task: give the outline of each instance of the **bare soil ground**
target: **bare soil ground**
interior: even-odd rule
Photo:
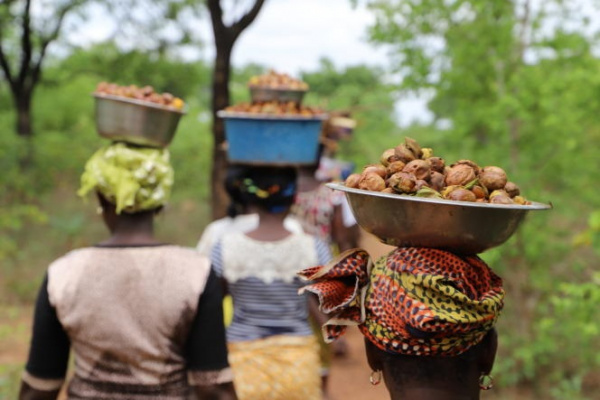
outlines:
[[[370,385],[369,378],[371,371],[367,363],[363,345],[363,337],[357,328],[350,328],[346,334],[346,339],[349,346],[349,351],[347,357],[334,359],[330,374],[329,390],[330,400],[360,400],[364,399],[375,400],[380,400],[389,399],[389,396],[383,383],[377,386]]]

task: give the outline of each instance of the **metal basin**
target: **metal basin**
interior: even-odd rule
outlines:
[[[327,186],[335,190],[344,191],[357,222],[363,229],[377,237],[381,242],[398,247],[432,247],[444,249],[463,254],[476,254],[497,246],[509,239],[523,221],[529,211],[552,209],[551,205],[535,202],[530,205],[510,205],[479,203],[423,198],[405,195],[390,194],[349,188],[340,183],[328,183]]]
[[[157,104],[117,96],[98,94],[92,94],[95,98],[96,127],[99,135],[113,141],[122,141],[143,146],[158,147],[167,147],[173,139],[181,116],[185,114],[183,111]]]
[[[250,87],[250,93],[252,102],[265,102],[269,101],[290,102],[290,101],[299,104],[302,102],[304,96],[307,91],[299,89],[280,89],[264,87]]]

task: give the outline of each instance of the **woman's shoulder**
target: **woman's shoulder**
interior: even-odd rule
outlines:
[[[166,245],[161,248],[155,248],[154,251],[157,257],[159,257],[173,266],[179,266],[182,268],[187,268],[191,266],[196,267],[201,266],[210,267],[210,262],[209,257],[201,253],[195,248],[179,245]]]
[[[160,276],[164,279],[181,282],[187,282],[197,291],[205,282],[210,272],[210,260],[191,247],[169,244],[153,246],[108,247],[92,247],[73,250],[52,262],[48,268],[49,291],[56,293],[62,292],[65,288],[74,287],[83,282],[90,282],[99,277],[110,276],[114,279],[128,279],[133,276],[155,277]],[[169,271],[166,275],[163,271]]]
[[[121,247],[95,246],[88,247],[72,250],[52,262],[49,267],[49,270],[55,270],[81,268],[91,265],[96,265],[101,264],[105,261],[112,261],[123,259],[135,258],[148,260],[149,261],[163,262],[167,259],[172,265],[183,264],[185,265],[190,264],[196,265],[209,262],[207,257],[199,253],[195,248],[173,244],[160,244],[162,245],[142,246],[125,246]]]
[[[82,260],[85,260],[95,256],[95,247],[91,246],[71,250],[61,256],[57,258],[51,262],[49,268],[56,268],[60,266],[76,264]]]

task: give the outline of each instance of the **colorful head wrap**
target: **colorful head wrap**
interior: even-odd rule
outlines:
[[[270,212],[277,213],[284,211],[293,204],[297,190],[297,171],[292,167],[249,167],[243,177],[240,177],[239,184],[241,196],[243,200],[246,204],[255,204],[265,208]]]
[[[104,147],[97,151],[88,161],[85,166],[85,170],[81,177],[81,186],[77,194],[82,197],[93,190],[103,195],[107,200],[116,205],[116,213],[123,211],[130,213],[154,209],[165,204],[169,198],[173,182],[173,170],[169,162],[169,153],[167,149],[160,149],[136,147],[118,142]]]
[[[318,295],[322,311],[333,316],[323,327],[325,340],[330,342],[344,333],[348,325],[358,325],[362,333],[381,350],[394,354],[425,356],[457,356],[480,342],[488,331],[493,327],[503,306],[504,292],[501,279],[477,256],[460,256],[443,250],[427,248],[397,248],[373,264],[367,252],[360,249],[349,250],[327,265],[314,267],[301,272],[300,276],[314,283],[302,288]]]

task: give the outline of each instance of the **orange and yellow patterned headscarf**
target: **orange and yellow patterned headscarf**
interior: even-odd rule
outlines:
[[[331,342],[345,332],[348,325],[357,325],[363,334],[380,349],[390,353],[423,356],[454,356],[462,353],[481,341],[487,332],[494,326],[503,306],[504,292],[501,279],[477,255],[462,256],[438,249],[424,248],[396,248],[374,264],[365,250],[355,249],[345,252],[326,266],[319,266],[304,270],[299,275],[312,283],[302,289],[316,294],[319,298],[321,310],[332,317],[323,327],[325,340]]]

